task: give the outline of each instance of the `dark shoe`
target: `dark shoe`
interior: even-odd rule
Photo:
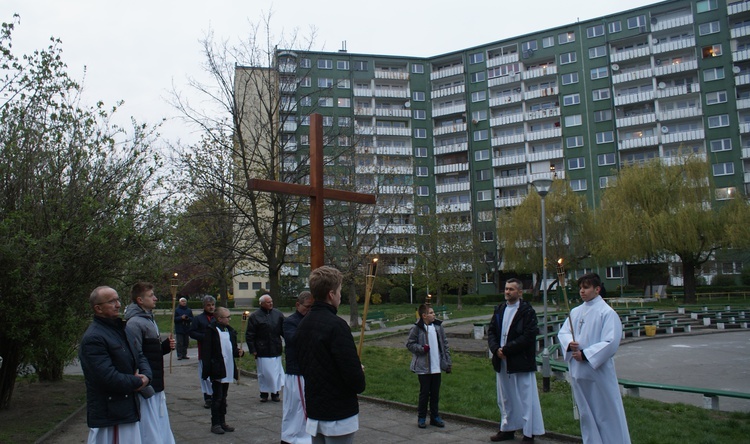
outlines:
[[[441,428],[445,427],[445,424],[443,420],[438,416],[431,418],[430,423],[432,425]]]
[[[510,431],[498,431],[498,433],[490,437],[490,440],[493,442],[505,441],[514,439],[514,432]]]
[[[221,425],[217,424],[218,425],[213,425],[211,428],[211,432],[215,434],[224,434],[225,432]]]
[[[418,418],[418,427],[423,429],[426,428],[426,422],[425,418]]]
[[[204,404],[204,408],[209,409],[212,407],[212,399],[206,399]]]
[[[236,429],[235,428],[225,423],[224,423],[219,426],[226,432],[232,432]]]
[[[524,435],[521,441],[522,442],[530,443],[534,443],[534,437],[528,437]]]
[[[265,398],[261,397],[260,399],[260,403],[261,402],[263,403],[268,402],[268,398],[267,397]]]
[[[185,356],[181,359],[190,359],[190,357],[186,355],[187,356]]]
[[[184,357],[178,356],[177,360],[182,360],[183,358]]]
[[[271,400],[275,402],[279,402],[280,400],[280,396],[277,392],[277,394],[271,394]]]

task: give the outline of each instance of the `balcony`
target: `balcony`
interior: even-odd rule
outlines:
[[[541,179],[547,179],[552,180],[561,179],[565,179],[565,170],[559,170],[561,171],[551,172],[535,173],[531,174],[529,180],[529,184],[536,180]]]
[[[744,175],[744,183],[750,183],[750,172],[745,172]]]
[[[684,15],[684,16],[667,19],[660,19],[655,23],[651,23],[651,32],[655,32],[674,28],[678,27],[691,25],[693,22],[693,15]]]
[[[411,110],[407,109],[393,108],[375,108],[375,116],[380,117],[396,117],[411,118]],[[355,109],[355,114],[357,114],[356,111]]]
[[[750,99],[746,98],[744,99],[739,99],[736,101],[736,105],[737,109],[746,109],[750,108]]]
[[[374,127],[370,125],[355,125],[355,134],[360,135],[374,135]]]
[[[436,205],[436,213],[440,214],[441,213],[451,213],[466,212],[470,211],[470,203],[466,202],[467,203],[444,204]]]
[[[410,90],[408,89],[377,88],[376,88],[374,92],[374,97],[391,98],[403,98],[407,99],[410,98]]]
[[[493,157],[492,162],[493,167],[500,167],[509,165],[522,164],[526,163],[526,154],[521,154],[519,155],[511,156]]]
[[[297,103],[295,102],[283,102],[280,104],[281,112],[284,113],[291,113],[296,112],[297,108]]]
[[[640,93],[624,95],[619,95],[615,97],[614,102],[615,106],[617,106],[635,103],[650,101],[654,99],[654,91],[645,91]]]
[[[297,88],[297,83],[295,82],[281,82],[279,85],[279,89],[282,94],[293,94],[296,92]]]
[[[435,99],[455,95],[464,94],[466,89],[465,90],[465,85],[458,85],[431,91],[431,99]]]
[[[650,55],[651,51],[647,45],[642,47],[634,48],[617,52],[610,55],[610,61],[614,63],[632,59],[646,57]]]
[[[288,120],[284,122],[282,129],[285,132],[296,132],[298,126],[296,122],[294,121]]]
[[[526,113],[526,120],[530,121],[550,117],[560,116],[560,109],[561,108],[557,107],[550,108],[541,110],[533,111]]]
[[[654,44],[652,52],[654,55],[683,49],[695,47],[695,37],[688,37],[686,38],[660,43],[656,43]]]
[[[435,80],[449,77],[453,76],[462,75],[464,72],[464,68],[463,64],[458,66],[454,66],[436,71],[431,72],[430,77],[431,80]]]
[[[692,107],[661,112],[659,115],[659,120],[663,122],[665,121],[681,119],[693,117],[698,117],[703,115],[702,108]]]
[[[659,145],[658,136],[647,136],[643,137],[624,140],[619,141],[619,150],[624,150]]]
[[[450,154],[450,153],[466,151],[468,150],[468,143],[466,142],[460,143],[447,145],[436,147],[434,147],[434,155]]]
[[[735,76],[735,85],[738,86],[750,84],[750,74],[741,74]]]
[[[501,146],[505,145],[523,143],[524,141],[524,134],[516,134],[514,135],[505,136],[497,137],[493,137],[491,142],[492,146]]]
[[[618,74],[612,74],[612,83],[615,84],[626,82],[634,81],[642,79],[649,78],[653,77],[652,68],[644,68]]]
[[[694,60],[688,60],[681,62],[675,62],[665,65],[658,66],[653,70],[654,76],[662,76],[667,75],[674,74],[687,71],[693,71],[698,69],[698,64],[697,60],[693,59]],[[657,59],[656,64],[660,63]]]
[[[744,12],[750,11],[750,2],[746,1],[737,2],[727,6],[727,15],[732,15]]]
[[[527,158],[529,162],[535,162],[553,159],[563,158],[563,152],[562,148],[557,150],[551,150],[532,153],[527,154]]]
[[[741,134],[745,134],[750,133],[750,123],[740,123],[739,125],[739,129]]]
[[[528,132],[526,135],[526,141],[532,141],[544,139],[555,138],[560,138],[562,132],[560,127],[556,128],[539,131]]]
[[[434,175],[441,174],[452,173],[464,171],[469,171],[469,166],[468,162],[466,163],[449,164],[447,165],[435,166],[434,171]]]
[[[396,136],[411,137],[411,128],[395,127],[382,127],[378,126],[376,129],[376,134],[380,136]]]
[[[537,90],[524,92],[524,99],[527,100],[536,99],[536,98],[552,96],[557,96],[559,91],[558,87],[554,86],[556,87],[542,88]]]
[[[493,183],[495,188],[499,188],[506,187],[524,185],[529,182],[527,175],[520,175],[522,176],[505,177],[495,178]]]
[[[677,143],[694,140],[704,140],[705,136],[705,133],[703,129],[699,129],[701,130],[696,130],[679,132],[662,134],[661,139],[662,144]],[[667,128],[669,127],[663,126],[661,128]]]
[[[497,126],[523,122],[524,118],[524,113],[514,113],[516,114],[511,114],[500,116],[490,119],[490,126],[493,127]]]
[[[356,107],[355,106],[354,111],[355,116],[372,116],[374,115],[373,108],[367,107]]]
[[[652,113],[645,113],[640,115],[632,116],[621,118],[616,118],[616,124],[618,128],[654,123],[656,121],[656,117],[655,113],[651,112]]]
[[[400,156],[412,156],[412,148],[408,147],[380,146],[375,149],[375,153],[379,155]]]
[[[433,118],[435,117],[439,117],[452,114],[461,114],[466,112],[466,104],[461,104],[459,105],[455,105],[444,107],[433,108],[432,114]]]
[[[413,175],[413,168],[411,165],[393,164],[391,165],[382,165],[377,167],[378,174],[390,174]],[[404,187],[401,187],[402,192]]]
[[[694,93],[700,93],[700,83],[694,83],[692,84],[683,85],[667,88],[658,88],[655,96],[660,99],[669,97],[678,96]]]
[[[370,175],[375,174],[380,172],[380,168],[374,165],[361,165],[355,167],[355,173],[358,174],[365,174]]]
[[[381,186],[377,189],[379,194],[388,195],[395,195],[400,196],[406,194],[410,194],[413,192],[411,186],[407,186]]]
[[[402,80],[409,80],[409,72],[388,71],[376,69],[374,71],[374,77],[377,79]]]
[[[706,160],[706,153],[699,153],[683,156],[671,156],[661,157],[660,160],[664,165],[671,166],[684,165],[688,160],[695,159]]]
[[[293,63],[284,63],[278,65],[278,71],[281,73],[295,73],[297,68],[297,65]]]
[[[416,247],[404,246],[378,246],[374,247],[371,253],[375,255],[384,255],[388,254],[393,255],[412,255],[417,253]]]
[[[750,35],[750,25],[742,25],[744,26],[739,26],[731,29],[730,31],[730,35],[732,39],[734,39]]]
[[[297,150],[297,143],[293,142],[287,142],[284,146],[283,148],[284,152],[296,152]]]
[[[520,205],[524,200],[527,197],[526,196],[512,197],[503,197],[495,199],[495,208],[507,208],[516,207]]]
[[[511,74],[493,78],[488,80],[487,84],[490,89],[495,86],[504,85],[520,82],[521,78],[521,73],[513,73]]]
[[[743,148],[742,151],[742,159],[750,159],[750,147],[746,148]]]
[[[465,132],[467,129],[467,123],[460,123],[462,124],[457,124],[435,127],[433,130],[433,135],[436,136],[444,135],[459,132]]]
[[[492,107],[520,102],[523,98],[523,95],[520,93],[514,93],[516,94],[503,95],[505,96],[491,98],[489,101],[489,106]]]
[[[373,90],[370,88],[359,88],[355,87],[354,89],[353,87],[353,95],[359,97],[372,97],[373,95]]]
[[[372,233],[373,234],[416,234],[416,226],[409,224],[390,224],[385,227],[383,226],[372,227],[368,230],[368,234]]]
[[[464,182],[462,183],[456,183],[440,185],[436,185],[435,190],[435,194],[453,193],[457,192],[470,191],[470,182]]]
[[[750,49],[746,49],[744,50],[732,52],[732,58],[733,62],[737,62],[744,61],[750,59]]]
[[[557,65],[550,65],[548,66],[542,67],[529,70],[522,73],[523,80],[527,80],[546,76],[557,75]]]
[[[487,68],[518,62],[519,60],[519,56],[517,52],[512,54],[504,55],[503,56],[495,57],[488,59],[486,64]]]

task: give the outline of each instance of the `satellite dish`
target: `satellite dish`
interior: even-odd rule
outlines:
[[[739,74],[741,72],[741,68],[738,66],[734,66],[732,69],[733,73],[735,74]]]
[[[659,89],[665,89],[666,87],[666,83],[664,82],[659,82],[657,86],[658,86]]]
[[[406,103],[405,101],[404,107],[406,108],[410,108],[410,106],[411,106],[409,101],[407,101]]]
[[[659,43],[659,39],[657,38],[653,38],[652,40],[652,44],[654,45],[658,45]]]
[[[667,134],[669,132],[669,128],[666,126],[662,126],[661,128],[661,132],[665,134]]]
[[[613,71],[618,71],[619,69],[619,65],[615,63],[616,64],[612,64],[611,67]]]

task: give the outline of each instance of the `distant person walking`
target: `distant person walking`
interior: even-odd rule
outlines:
[[[211,408],[212,402],[212,385],[210,380],[205,380],[202,376],[203,372],[202,345],[205,338],[206,332],[214,318],[214,314],[216,301],[214,297],[207,295],[202,298],[203,307],[203,311],[200,315],[195,316],[191,325],[189,333],[190,337],[197,340],[199,364],[198,367],[198,373],[200,380],[200,384],[204,399],[204,408]]]
[[[602,286],[600,277],[594,273],[588,273],[578,279],[579,292],[583,303],[571,311],[570,318],[563,323],[558,334],[558,340],[565,353],[564,357],[569,363],[574,398],[579,412],[581,429],[583,440],[585,444],[627,444],[631,442],[623,404],[615,369],[613,358],[619,347],[622,331],[622,326],[619,316],[601,297]]]
[[[418,428],[425,428],[428,403],[430,412],[430,424],[441,428],[446,425],[439,415],[439,401],[441,381],[441,372],[451,373],[452,363],[447,339],[440,320],[435,319],[434,308],[423,304],[417,308],[420,319],[410,330],[406,344],[407,349],[413,354],[410,367],[411,371],[417,374],[420,386],[418,402]]]
[[[286,352],[286,374],[284,388],[283,409],[281,427],[281,444],[310,444],[312,436],[306,432],[306,415],[304,399],[305,382],[298,363],[295,336],[299,323],[308,312],[313,303],[312,294],[308,291],[304,291],[299,294],[296,303],[296,312],[284,319],[283,330]]]
[[[189,346],[190,336],[190,327],[194,318],[192,309],[188,307],[186,298],[179,298],[179,304],[175,310],[174,317],[174,327],[176,339],[176,349],[178,357],[178,360],[189,359],[187,352]]]
[[[138,392],[147,387],[153,374],[146,358],[135,345],[135,339],[126,331],[125,323],[119,316],[120,300],[116,291],[109,287],[103,286],[95,288],[90,296],[90,303],[94,316],[93,321],[84,334],[79,347],[79,358],[85,379],[87,402],[87,423],[90,428],[88,444],[109,444],[115,442],[141,444]]]
[[[530,303],[523,300],[522,281],[512,278],[505,282],[505,302],[496,307],[488,331],[488,344],[492,357],[492,363],[496,373],[497,401],[501,414],[501,419],[498,432],[489,439],[494,442],[512,440],[516,430],[522,430],[523,434],[522,442],[534,443],[534,436],[545,433],[535,373],[536,369],[535,352],[536,337],[539,332],[536,314]]]
[[[279,391],[284,386],[284,372],[281,359],[284,315],[277,309],[273,308],[273,299],[267,293],[259,298],[260,309],[252,313],[248,321],[246,333],[246,341],[250,353],[254,355],[256,360],[261,402],[267,402],[270,392],[272,401],[280,402]]]

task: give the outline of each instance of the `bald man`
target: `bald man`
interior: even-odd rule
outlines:
[[[270,295],[266,294],[259,299],[260,309],[253,312],[248,321],[246,336],[249,352],[255,356],[256,361],[261,402],[267,402],[270,392],[272,401],[280,402],[279,392],[284,384],[284,372],[281,360],[284,315],[278,310],[273,307],[273,300]]]

